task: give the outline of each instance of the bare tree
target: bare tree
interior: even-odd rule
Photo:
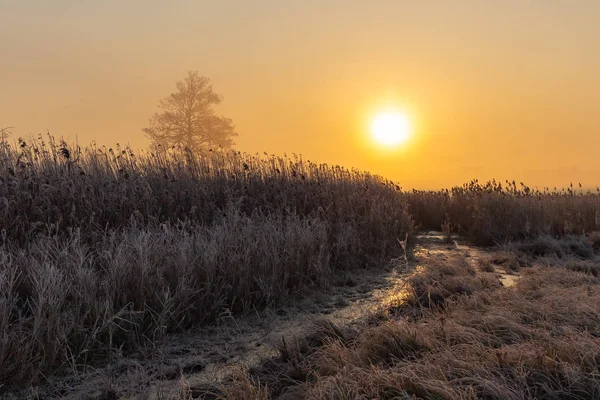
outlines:
[[[155,145],[160,145],[165,147],[180,146],[195,152],[217,147],[228,148],[234,145],[233,139],[237,134],[232,120],[216,114],[213,107],[222,101],[222,96],[214,92],[213,88],[208,78],[200,76],[197,71],[189,71],[187,77],[175,85],[178,90],[160,101],[159,106],[164,112],[154,114],[149,121],[149,128],[142,129]]]

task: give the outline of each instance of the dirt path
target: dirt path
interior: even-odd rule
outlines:
[[[419,236],[414,252],[414,260],[408,263],[397,260],[378,270],[365,270],[339,274],[332,287],[305,293],[296,301],[292,300],[284,307],[266,310],[235,318],[226,314],[213,326],[167,337],[164,343],[145,352],[152,355],[143,360],[132,358],[118,358],[109,369],[93,371],[53,383],[53,390],[64,393],[61,398],[74,399],[86,398],[93,399],[171,399],[179,393],[183,385],[194,387],[208,387],[228,376],[236,369],[257,366],[261,360],[277,355],[277,349],[283,337],[302,337],[316,320],[325,319],[342,326],[357,324],[394,300],[400,295],[407,276],[426,264],[429,258],[462,255],[478,269],[489,252],[457,243],[445,243],[440,233],[430,233]],[[498,276],[508,287],[514,280],[514,276],[503,270]]]
[[[177,370],[183,370],[186,384],[192,387],[208,387],[228,376],[236,369],[257,366],[260,361],[278,354],[277,349],[283,338],[299,337],[304,336],[312,324],[319,320],[325,319],[337,325],[352,325],[371,315],[397,291],[397,287],[403,283],[404,277],[414,269],[415,263],[394,262],[383,270],[376,271],[368,270],[345,274],[337,285],[308,295],[296,304],[279,309],[262,311],[252,316],[224,319],[222,324],[191,335],[188,334],[170,342],[165,348],[165,358],[177,358],[180,366]],[[157,381],[152,385],[151,398],[170,398],[180,390],[181,382],[177,380]],[[176,357],[183,351],[189,354],[182,357]],[[197,362],[197,368],[193,365],[193,361]],[[191,373],[184,373],[191,368]]]

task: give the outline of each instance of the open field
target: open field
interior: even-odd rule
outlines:
[[[147,370],[173,341],[198,330],[235,322],[252,314],[263,315],[264,330],[272,326],[261,310],[290,310],[296,301],[311,301],[335,287],[363,287],[373,306],[360,318],[338,317],[345,307],[356,307],[355,291],[341,291],[315,308],[315,314],[335,314],[339,320],[328,320],[318,340],[287,339],[277,359],[249,372],[240,369],[233,384],[222,383],[213,389],[228,398],[343,398],[403,397],[474,398],[553,398],[591,398],[598,397],[598,309],[598,239],[593,233],[600,225],[600,194],[592,192],[534,190],[525,186],[471,183],[445,192],[404,191],[394,183],[366,173],[307,162],[296,156],[288,158],[215,152],[200,156],[174,150],[136,154],[128,149],[74,148],[50,139],[0,148],[0,341],[0,391],[13,392],[25,388],[34,399],[39,388],[42,398],[60,386],[59,397],[70,391],[62,376],[77,382],[95,372],[106,378],[106,399],[137,391],[113,380],[134,367],[122,360],[138,359],[141,396],[154,392],[156,375]],[[402,266],[401,274],[419,262],[417,272],[392,284],[377,282],[378,271]],[[181,388],[187,387],[186,376],[205,368],[206,358],[198,366],[171,364],[167,376],[176,380],[182,370]],[[418,230],[442,229],[448,243],[425,243],[416,248]],[[452,245],[452,234],[459,234],[470,243],[502,246],[490,251]],[[370,299],[380,289],[396,303]],[[193,352],[206,343],[192,340],[185,351]],[[510,289],[505,286],[517,270],[520,277]],[[267,351],[257,358],[274,356]],[[281,326],[283,337],[290,331]]]

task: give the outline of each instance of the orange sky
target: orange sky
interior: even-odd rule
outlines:
[[[400,182],[404,188],[433,188],[459,184],[476,177],[520,180],[536,185],[566,185],[572,181],[594,186],[600,183],[600,4],[597,0],[394,1],[322,0],[186,1],[0,0],[0,126],[14,126],[15,137],[49,131],[87,143],[148,145],[142,131],[160,99],[174,90],[174,83],[192,69],[208,77],[226,100],[217,109],[235,121],[240,135],[237,148],[247,152],[301,153],[305,158],[369,170]],[[377,109],[391,105],[405,109],[413,121],[414,131],[411,141],[396,151],[384,150],[368,142],[368,119]]]

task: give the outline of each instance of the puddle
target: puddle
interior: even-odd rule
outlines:
[[[511,287],[515,286],[516,283],[520,277],[520,275],[513,275],[501,273],[499,275],[499,279],[502,285],[506,287]]]

